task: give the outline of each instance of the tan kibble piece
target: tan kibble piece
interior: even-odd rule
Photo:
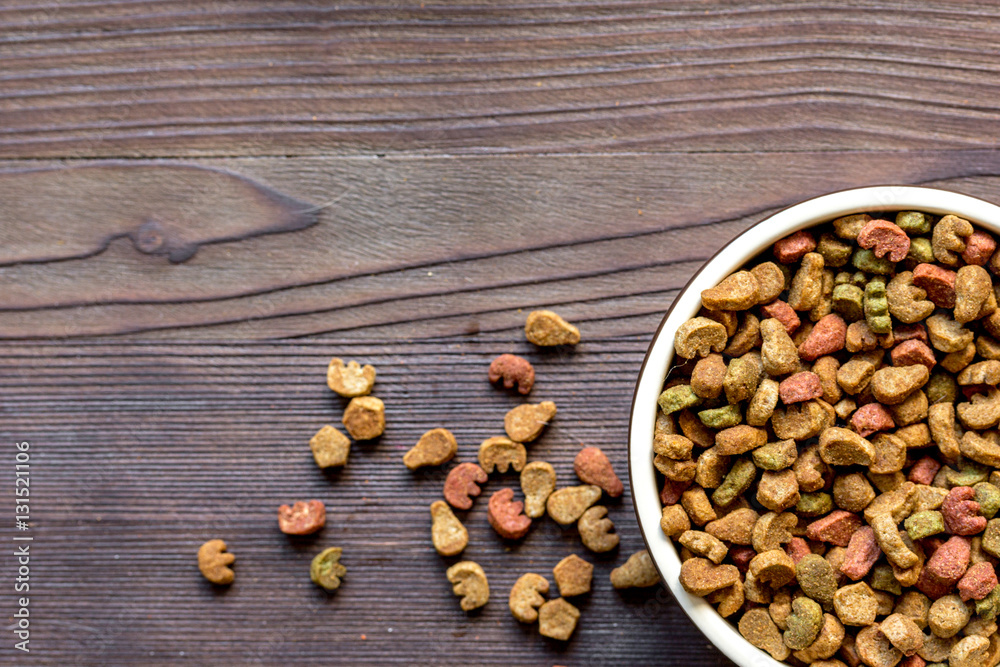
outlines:
[[[834,480],[833,489],[833,498],[836,505],[844,510],[857,513],[863,511],[875,498],[876,494],[869,481],[860,473],[852,473],[839,476]]]
[[[714,442],[714,438],[715,432],[704,425],[692,410],[682,410],[677,415],[677,422],[680,428],[681,434],[689,439],[696,445],[700,447],[711,447]]]
[[[756,280],[759,292],[758,297],[758,303],[762,304],[766,304],[778,298],[785,287],[785,281],[784,274],[779,266],[772,262],[764,262],[753,267],[750,272]]]
[[[678,327],[674,343],[675,350],[678,356],[688,359],[705,356],[713,352],[721,352],[725,349],[728,338],[726,327],[720,323],[706,317],[696,317],[688,320]]]
[[[968,221],[955,215],[945,215],[934,225],[932,235],[932,246],[934,257],[938,262],[947,266],[956,266],[959,262],[958,253],[962,253],[966,248],[966,240],[974,231],[972,224]]]
[[[650,587],[659,583],[660,577],[647,550],[642,550],[632,554],[623,565],[613,569],[610,574],[610,580],[613,587],[617,589]]]
[[[782,588],[775,592],[771,602],[768,606],[768,612],[777,627],[783,631],[787,630],[787,620],[792,612],[792,597],[789,588]]]
[[[956,321],[962,323],[970,322],[990,314],[996,310],[997,304],[990,275],[983,266],[967,265],[958,269],[955,286],[956,301],[953,313]]]
[[[703,488],[699,486],[694,486],[683,492],[681,496],[681,504],[695,525],[702,526],[718,518],[715,509],[708,498]]]
[[[481,443],[478,455],[479,464],[487,473],[491,473],[495,470],[501,473],[506,473],[510,467],[519,472],[523,470],[526,464],[527,454],[524,445],[502,436],[489,438]]]
[[[800,403],[794,404],[782,409],[776,409],[771,420],[771,425],[775,435],[779,439],[805,440],[817,436],[826,428],[833,425],[836,415],[833,407],[823,401],[818,399]]]
[[[1000,361],[994,360],[988,360],[972,364],[964,368],[959,374],[957,378],[958,384],[963,386],[970,385],[980,385],[985,384],[995,386],[1000,382]]]
[[[890,563],[902,569],[910,568],[919,562],[919,556],[911,550],[901,537],[896,521],[891,514],[885,513],[872,517],[869,522],[879,546]]]
[[[837,615],[843,624],[855,626],[868,626],[875,622],[878,604],[875,594],[867,584],[863,582],[841,587],[834,595],[834,608]]]
[[[764,426],[773,415],[779,399],[779,383],[769,378],[764,378],[759,383],[753,397],[748,404],[746,412],[746,423],[752,426]]]
[[[968,622],[971,616],[970,607],[957,595],[946,595],[934,601],[931,605],[928,615],[928,625],[932,633],[937,636],[946,639],[957,635]]]
[[[717,611],[724,619],[742,610],[745,602],[744,586],[740,581],[731,586],[715,592],[706,597],[707,601],[713,604],[717,604]]]
[[[837,374],[837,383],[849,395],[856,395],[864,390],[868,385],[877,368],[871,359],[857,355],[839,367]]]
[[[461,598],[460,605],[462,610],[468,611],[485,606],[489,599],[489,589],[488,580],[485,573],[479,565],[472,561],[462,561],[448,568],[446,572],[446,577],[453,586],[453,593]]]
[[[381,436],[385,429],[385,410],[383,401],[374,396],[361,396],[352,399],[345,410],[342,421],[349,435],[356,440],[370,440]]]
[[[998,626],[995,619],[990,619],[977,616],[973,616],[967,624],[962,630],[962,634],[966,636],[978,635],[988,638],[997,632]]]
[[[835,356],[822,356],[814,362],[811,370],[819,377],[823,393],[821,398],[825,401],[831,404],[837,403],[842,397],[842,391],[837,382],[837,373],[841,365]]]
[[[519,621],[525,623],[534,623],[538,618],[538,609],[545,601],[543,595],[549,592],[549,582],[543,576],[532,573],[526,573],[516,581],[510,592],[509,599],[509,607],[513,616]]]
[[[789,288],[788,304],[797,311],[814,309],[822,296],[824,259],[819,253],[811,252],[805,254]]]
[[[521,472],[520,479],[521,488],[525,498],[524,503],[524,513],[531,518],[538,518],[545,514],[546,501],[556,487],[556,473],[552,465],[543,461],[534,461],[525,465]]]
[[[807,648],[792,653],[795,658],[815,667],[846,667],[840,660],[826,660],[834,655],[841,646],[845,637],[845,630],[843,625],[833,614],[825,613],[823,619],[823,625],[816,640]]]
[[[758,582],[768,584],[773,589],[779,588],[794,580],[796,575],[795,564],[791,557],[782,549],[773,549],[756,555],[750,562],[750,571]]]
[[[594,567],[593,565],[575,554],[571,554],[560,561],[553,569],[554,577],[561,597],[572,597],[590,592]]]
[[[350,439],[334,427],[326,424],[312,438],[309,444],[317,466],[321,468],[344,466],[347,462],[351,444]]]
[[[688,438],[682,435],[674,434],[655,434],[653,443],[654,453],[675,460],[689,460],[692,454],[694,443]]]
[[[926,419],[929,405],[927,397],[925,392],[921,390],[916,390],[909,395],[902,403],[889,407],[894,422],[897,427],[903,427],[915,424]]]
[[[892,278],[886,286],[886,295],[890,314],[901,322],[908,324],[918,322],[930,316],[935,310],[934,303],[926,298],[927,294],[925,290],[913,284],[913,274],[909,271],[902,271]]]
[[[872,667],[894,667],[902,658],[902,654],[881,631],[879,624],[872,624],[858,632],[856,646],[859,656],[865,665]]]
[[[920,627],[909,617],[900,613],[893,613],[885,618],[880,624],[881,631],[898,650],[907,656],[915,654],[923,645],[923,634]]]
[[[504,419],[505,430],[508,436],[516,442],[526,443],[534,441],[541,433],[556,414],[557,410],[555,403],[550,401],[545,401],[538,404],[525,404],[517,406],[508,412]]]
[[[781,512],[794,506],[800,501],[799,485],[794,472],[789,469],[778,471],[764,471],[758,484],[756,498],[762,505],[775,512]]]
[[[755,277],[748,271],[738,271],[722,280],[717,286],[701,291],[702,304],[707,308],[716,311],[734,311],[745,310],[759,303],[760,299],[759,285]]]
[[[443,556],[455,556],[462,552],[468,544],[469,537],[466,529],[454,514],[447,503],[439,500],[431,504],[430,509],[432,520],[432,542],[437,552]]]
[[[960,453],[960,437],[956,429],[955,416],[955,407],[952,402],[932,404],[928,409],[928,423],[933,440],[938,446],[943,457],[947,460],[955,461]]]
[[[753,547],[756,552],[761,553],[782,548],[783,544],[790,542],[793,536],[792,532],[797,526],[797,517],[791,512],[778,513],[768,512],[759,518],[752,526],[751,539]],[[706,532],[708,532],[709,524],[706,528]]]
[[[885,524],[898,524],[911,514],[913,505],[913,496],[916,486],[911,482],[904,482],[893,490],[884,492],[875,499],[864,511],[865,520],[872,524],[880,514],[890,514],[892,521]]]
[[[968,402],[959,403],[956,407],[958,419],[966,429],[983,430],[996,426],[1000,420],[1000,390],[991,387],[986,394],[974,394]]]
[[[909,394],[923,386],[929,380],[929,372],[926,366],[918,364],[908,366],[898,367],[885,367],[875,372],[871,380],[870,386],[876,399],[885,405],[895,405],[903,402]]]
[[[976,350],[974,343],[970,343],[961,350],[946,355],[940,360],[938,365],[945,370],[951,373],[958,373],[968,366],[975,358]]]
[[[929,662],[948,662],[950,651],[958,641],[957,637],[947,638],[941,638],[935,635],[925,635],[923,647],[918,651],[918,655],[925,660]]]
[[[568,641],[574,631],[580,616],[579,610],[563,598],[558,598],[544,603],[538,610],[539,634],[546,637],[563,641]]]
[[[760,322],[759,326],[762,338],[761,355],[765,372],[771,376],[780,376],[794,372],[798,369],[799,359],[798,349],[781,322],[774,318],[769,318]]]
[[[692,558],[682,564],[679,580],[684,589],[688,592],[702,597],[710,593],[732,585],[740,580],[739,572],[735,566],[727,564],[717,565],[706,559],[700,558]]]
[[[727,369],[726,364],[722,355],[713,353],[706,356],[698,361],[692,371],[690,385],[696,395],[705,399],[716,399],[722,391]]]
[[[729,457],[719,455],[718,450],[713,446],[701,453],[697,459],[696,466],[695,483],[704,488],[716,488],[722,483],[729,468]]]
[[[949,667],[984,667],[990,664],[987,658],[990,648],[990,640],[984,637],[976,636],[970,636],[962,639],[956,643],[949,654]]]
[[[700,531],[688,530],[681,534],[677,539],[678,543],[687,548],[694,554],[708,559],[717,564],[721,563],[728,553],[728,549],[724,543],[707,533]]]
[[[824,430],[820,436],[819,445],[819,455],[826,464],[837,466],[844,466],[855,465],[870,466],[875,459],[876,451],[872,443],[854,432],[844,428],[836,427],[831,427]]]
[[[905,442],[894,434],[878,433],[872,437],[871,442],[875,450],[875,458],[868,469],[874,474],[885,475],[901,471],[906,464],[907,447]]]
[[[757,317],[750,312],[742,313],[740,320],[740,325],[735,334],[731,336],[724,351],[725,354],[731,357],[738,357],[747,353],[760,344],[759,321]]]
[[[341,396],[349,398],[367,395],[372,391],[376,376],[376,369],[370,365],[361,366],[355,361],[350,361],[346,365],[342,359],[334,358],[329,363],[327,374],[327,383],[330,389]]]
[[[546,506],[549,516],[562,525],[569,525],[579,520],[586,510],[600,500],[602,493],[601,488],[593,485],[579,485],[581,486],[565,487],[552,493],[547,500]]]
[[[826,475],[830,472],[830,468],[821,458],[818,444],[808,447],[799,454],[793,466],[801,491],[806,492],[814,492],[826,487]]]
[[[740,545],[751,545],[754,525],[758,522],[759,515],[752,508],[741,508],[727,514],[719,519],[708,523],[705,527],[705,532],[721,540]],[[673,506],[679,509],[686,523],[689,517],[680,506]],[[679,527],[679,522],[672,518],[671,524],[673,528]],[[676,533],[677,536],[684,531],[690,529],[689,521],[685,528]],[[663,519],[661,519],[661,528],[663,525]],[[672,536],[665,530],[666,535]],[[666,515],[666,507],[663,514]]]
[[[578,328],[570,324],[554,312],[546,310],[534,311],[528,315],[525,326],[525,336],[528,341],[539,346],[576,345],[580,340],[580,333]]]
[[[966,348],[975,341],[973,332],[964,328],[961,323],[956,321],[944,314],[931,315],[925,322],[930,342],[933,347],[941,352],[948,353],[958,352]]]
[[[234,580],[235,576],[234,572],[229,566],[234,563],[235,557],[232,553],[228,553],[226,543],[220,539],[212,539],[200,546],[198,552],[198,566],[201,573],[207,580],[216,585],[230,585]]]
[[[618,534],[614,533],[614,524],[607,516],[608,511],[606,507],[598,505],[587,509],[578,521],[578,529],[583,545],[588,549],[596,553],[603,553],[613,550],[618,546],[620,539]]]
[[[746,425],[737,425],[718,432],[715,438],[715,446],[718,454],[725,456],[742,454],[767,444],[767,430]]]
[[[768,604],[772,601],[773,593],[771,587],[763,583],[756,581],[752,573],[747,572],[743,583],[745,601],[757,604]]]
[[[458,447],[456,439],[449,430],[442,428],[436,428],[424,433],[413,447],[403,456],[403,461],[408,469],[415,470],[421,467],[440,465],[452,459],[457,452]]]
[[[664,534],[668,537],[675,537],[690,529],[691,525],[689,517],[687,513],[681,505],[677,504],[664,507],[661,514],[660,527]]]
[[[927,627],[929,611],[931,606],[931,601],[927,596],[920,592],[915,590],[904,591],[898,599],[894,609],[894,613],[898,613],[909,617],[922,630]]]
[[[784,660],[790,655],[790,651],[783,641],[781,633],[766,610],[761,608],[755,608],[745,612],[738,625],[739,632],[749,642],[756,647],[767,652],[776,660]]]

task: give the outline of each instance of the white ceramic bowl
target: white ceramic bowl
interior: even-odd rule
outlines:
[[[673,343],[677,328],[700,310],[700,292],[713,286],[776,241],[796,231],[846,215],[883,210],[916,210],[939,214],[956,214],[995,232],[1000,232],[1000,207],[976,198],[937,189],[903,186],[877,186],[843,191],[811,199],[785,209],[753,226],[726,245],[697,272],[675,299],[655,335],[643,363],[634,393],[629,432],[629,472],[634,505],[646,544],[660,575],[680,605],[705,636],[729,658],[742,667],[776,667],[781,664],[748,642],[703,599],[686,592],[679,583],[680,561],[676,549],[659,527],[661,512],[652,445],[658,398],[674,354]]]

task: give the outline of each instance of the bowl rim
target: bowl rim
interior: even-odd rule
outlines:
[[[938,214],[955,214],[1000,234],[1000,207],[981,198],[931,187],[899,185],[879,185],[841,190],[810,198],[783,208],[747,228],[716,251],[691,277],[676,295],[656,330],[642,362],[633,392],[628,431],[628,467],[630,492],[641,535],[662,581],[694,624],[717,649],[741,667],[777,667],[788,664],[777,661],[742,637],[735,627],[702,598],[687,593],[679,584],[680,559],[677,550],[659,528],[660,503],[652,452],[653,425],[657,412],[656,402],[674,355],[673,340],[677,327],[695,314],[700,307],[700,291],[715,284],[778,240],[794,232],[846,215],[879,211],[918,210]]]

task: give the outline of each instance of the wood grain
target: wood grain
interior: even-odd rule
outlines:
[[[153,189],[145,185],[167,166],[124,165],[47,171],[0,162],[0,202],[7,211],[43,210],[48,229],[85,230],[89,220],[144,220],[160,210],[162,219],[204,231],[203,221],[219,219],[216,235],[225,234],[227,221],[250,228],[274,217],[279,209],[249,199],[233,204],[243,186],[289,203],[283,212],[306,211],[317,223],[295,231],[212,241],[182,263],[141,251],[127,236],[108,241],[101,252],[75,259],[60,235],[23,235],[20,224],[10,224],[2,256],[30,259],[0,268],[0,337],[14,339],[118,334],[134,337],[244,339],[313,335],[422,337],[512,331],[523,324],[523,309],[555,305],[599,336],[644,335],[651,331],[672,297],[699,265],[739,232],[782,206],[839,188],[884,183],[889,173],[895,182],[931,184],[1000,201],[1000,154],[993,151],[763,154],[755,157],[752,171],[742,155],[551,156],[369,159],[317,158],[201,161],[213,171],[178,169],[180,175],[207,173],[238,189],[211,191],[196,178],[165,179]],[[98,187],[78,175],[90,168],[109,175]],[[67,254],[58,261],[44,261],[55,253]]]
[[[490,576],[491,601],[481,614],[465,615],[443,574],[455,560],[437,557],[429,543],[429,504],[440,496],[445,470],[408,472],[400,458],[425,430],[441,425],[452,429],[460,443],[458,460],[475,460],[479,441],[502,432],[503,413],[524,399],[489,386],[485,371],[500,346],[497,342],[403,343],[373,340],[210,345],[97,343],[0,345],[0,430],[7,439],[32,443],[32,617],[37,619],[31,664],[374,664],[401,663],[470,664],[729,664],[706,645],[664,589],[620,593],[610,587],[608,572],[642,544],[628,496],[609,505],[622,539],[620,553],[597,556],[584,551],[574,528],[562,529],[550,520],[538,521],[523,543],[504,543],[485,520],[486,498],[498,488],[518,485],[517,474],[493,475],[471,511],[462,514],[472,540],[462,557],[477,560]],[[572,459],[583,443],[603,446],[621,476],[626,471],[626,420],[633,380],[647,343],[638,339],[584,345],[569,354],[542,353],[513,338],[501,347],[528,356],[536,365],[539,379],[530,398],[555,400],[561,412],[530,453],[553,463],[563,484],[572,483]],[[324,474],[313,463],[307,441],[322,424],[338,422],[344,402],[325,388],[325,364],[333,354],[368,360],[378,367],[376,394],[386,401],[388,428],[379,442],[354,445],[347,468]],[[548,642],[510,617],[505,598],[516,577],[529,570],[551,577],[551,567],[571,552],[596,563],[594,592],[578,601],[584,616],[571,643]],[[290,539],[277,531],[275,512],[278,504],[312,497],[328,504],[328,525],[317,537]],[[199,576],[194,555],[202,540],[223,537],[236,557],[237,581],[229,591],[215,590]],[[348,573],[342,588],[329,597],[309,582],[308,567],[312,555],[330,545],[342,546]],[[9,474],[4,472],[0,506],[13,506]],[[0,557],[0,577],[13,577],[12,559]],[[0,598],[8,615],[14,603],[6,590]],[[0,662],[13,656],[7,642],[0,646]],[[0,536],[9,542],[12,532],[5,521]]]
[[[683,3],[586,1],[574,3],[447,4],[380,2],[349,5],[242,0],[221,5],[206,0],[67,4],[58,8],[35,0],[0,8],[0,157],[305,155],[340,154],[635,151],[732,152],[827,150],[904,150],[994,148],[999,127],[995,58],[983,48],[1000,30],[1000,16],[994,4],[979,1],[893,2],[866,0],[832,6],[807,2],[766,2],[743,6],[704,0]]]

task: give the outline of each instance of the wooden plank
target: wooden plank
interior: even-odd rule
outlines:
[[[523,543],[503,543],[485,521],[486,498],[499,488],[518,485],[516,474],[494,475],[471,511],[462,514],[472,540],[463,557],[478,560],[490,577],[491,601],[481,614],[461,613],[443,571],[457,559],[439,558],[430,545],[428,505],[440,496],[445,471],[408,472],[399,458],[426,429],[442,425],[452,429],[460,443],[459,460],[475,460],[479,441],[502,432],[503,414],[524,399],[489,386],[485,376],[490,359],[501,349],[523,354],[535,362],[539,377],[531,400],[556,400],[560,413],[529,454],[554,464],[563,485],[573,483],[572,459],[583,443],[603,446],[620,475],[626,476],[626,419],[633,383],[647,340],[584,342],[574,352],[554,354],[533,349],[518,336],[503,341],[472,340],[426,343],[315,341],[216,344],[156,343],[0,343],[0,431],[6,440],[32,443],[32,665],[191,664],[414,664],[683,664],[699,667],[728,665],[685,617],[665,589],[621,593],[610,588],[608,573],[642,545],[629,497],[608,503],[623,544],[618,552],[602,556],[585,553],[574,528],[562,529],[549,519],[538,521]],[[354,445],[347,468],[324,474],[313,464],[306,441],[321,425],[338,420],[344,403],[325,388],[325,365],[332,354],[368,360],[378,367],[376,394],[387,403],[388,428],[379,442]],[[512,618],[505,602],[509,588],[521,573],[533,570],[551,578],[551,566],[573,551],[596,563],[594,592],[578,602],[584,617],[570,643],[548,642]],[[316,538],[290,539],[276,531],[275,510],[280,503],[316,497],[328,503],[329,524]],[[237,581],[229,591],[216,591],[199,577],[194,556],[199,543],[213,537],[225,538],[236,557]],[[311,556],[330,545],[343,546],[348,574],[341,590],[329,597],[310,583],[307,572]],[[0,485],[0,506],[12,507],[11,483]],[[9,641],[0,646],[0,663],[15,659]],[[14,603],[9,588],[0,597],[8,614]],[[0,573],[11,574],[11,558],[0,558]],[[10,542],[12,527],[3,523],[0,538]]]
[[[44,169],[50,163],[0,163],[0,311],[0,337],[20,339],[112,334],[144,337],[234,339],[288,337],[326,333],[339,336],[422,337],[512,331],[523,324],[523,310],[552,304],[586,325],[591,336],[648,334],[676,292],[705,259],[745,228],[779,207],[836,189],[886,182],[925,183],[1000,200],[1000,154],[993,151],[931,152],[767,153],[753,158],[752,169],[744,155],[496,156],[453,158],[328,158],[204,160],[194,169],[179,163],[117,163],[96,167]],[[143,252],[133,240],[150,220],[161,220],[164,233],[182,239],[197,233],[197,251],[174,263],[163,252]],[[261,235],[281,215],[302,217],[309,224]],[[205,222],[218,220],[243,227],[231,231],[240,238],[225,240]],[[106,219],[109,233],[90,223]]]
[[[856,2],[832,7],[804,1],[757,3],[747,6],[701,1],[678,3],[585,1],[490,5],[379,2],[347,5],[242,0],[221,6],[208,0],[69,4],[58,8],[35,0],[0,8],[0,157],[306,155],[339,154],[633,151],[921,150],[995,147],[998,131],[996,61],[984,48],[1000,29],[1000,15],[990,2]]]

